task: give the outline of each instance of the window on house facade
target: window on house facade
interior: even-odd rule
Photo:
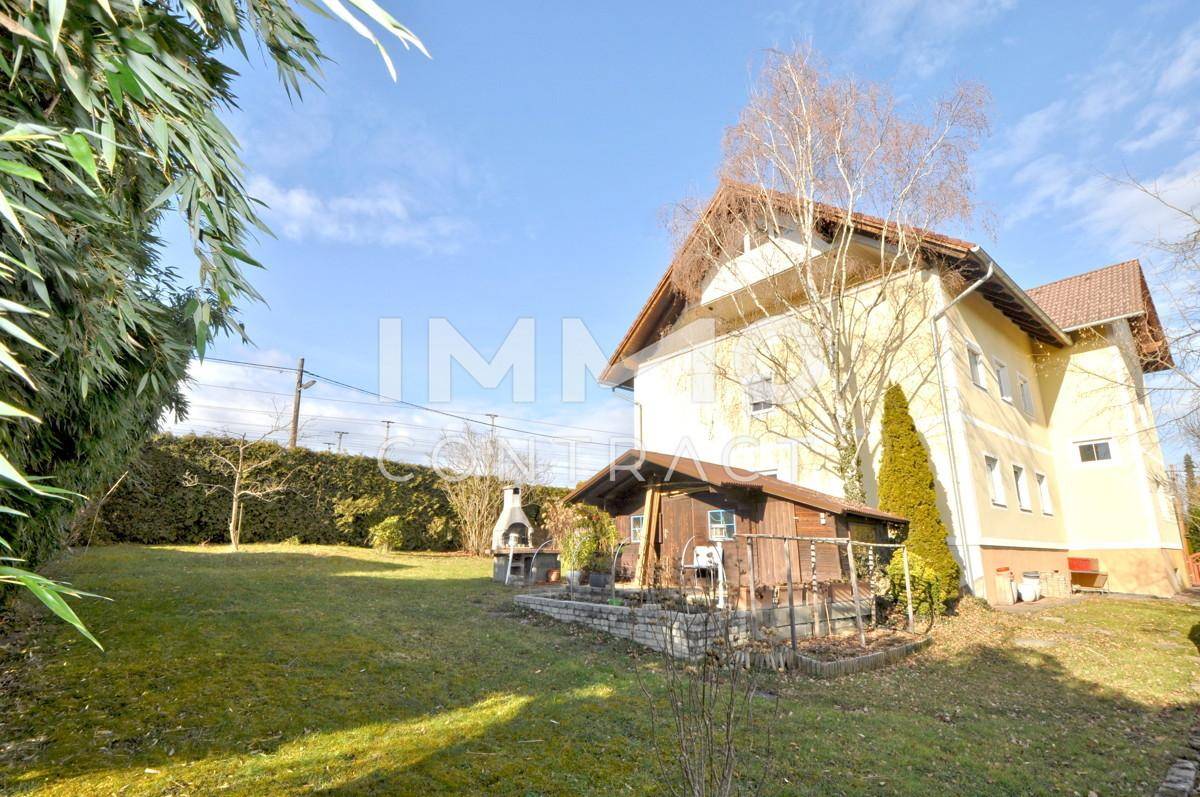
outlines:
[[[990,455],[985,455],[984,457],[992,503],[998,506],[1006,506],[1006,499],[1003,477],[1000,470],[1000,464],[998,459]]]
[[[773,381],[771,377],[759,377],[746,383],[747,398],[752,414],[760,414],[768,412],[775,406]]]
[[[1018,376],[1018,397],[1021,409],[1028,415],[1033,416],[1034,412],[1034,406],[1030,382],[1025,376]]]
[[[1026,472],[1023,466],[1014,464],[1012,467],[1016,496],[1018,500],[1018,506],[1023,511],[1031,511],[1031,505]]]
[[[1079,454],[1080,462],[1085,463],[1108,461],[1112,459],[1111,443],[1108,439],[1084,442],[1077,444]]]
[[[710,540],[733,540],[735,535],[735,515],[733,511],[719,509],[708,511],[708,535]]]
[[[986,370],[982,352],[970,345],[968,347],[968,360],[971,380],[977,386],[985,390],[987,389],[986,378]]]
[[[1035,473],[1035,480],[1038,488],[1040,504],[1042,513],[1048,515],[1053,515],[1053,505],[1051,497],[1049,483],[1046,475],[1042,473]]]
[[[643,534],[644,522],[644,515],[638,514],[630,517],[630,538],[631,542],[636,543],[641,542]]]
[[[995,371],[998,388],[1002,399],[1012,402],[1012,394],[1011,383],[1008,368],[1004,362],[994,358],[993,363]]]

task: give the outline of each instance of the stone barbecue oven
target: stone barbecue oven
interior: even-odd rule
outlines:
[[[532,525],[522,509],[522,488],[518,486],[508,486],[503,489],[504,502],[502,510],[493,528],[491,549],[497,552],[513,547],[528,547],[532,540]]]

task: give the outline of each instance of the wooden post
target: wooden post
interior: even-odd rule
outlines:
[[[645,589],[652,577],[654,562],[654,547],[658,533],[659,525],[660,498],[658,485],[647,481],[643,512],[643,531],[635,573],[635,583],[639,589]]]
[[[822,592],[822,603],[825,619],[825,629],[824,636],[832,636],[832,624],[831,611],[833,582],[825,582]]]
[[[784,541],[786,570],[787,592],[790,633],[790,638],[792,651],[796,652],[798,648],[795,611],[791,548],[791,543],[788,539]]]
[[[915,629],[913,608],[911,592],[911,585],[909,563],[909,559],[906,546],[901,548],[904,574],[907,606],[907,614],[908,632],[913,633]]]
[[[817,574],[817,565],[816,542],[810,540],[810,570],[813,636],[816,636],[819,630],[818,614],[819,604]]]
[[[299,422],[301,395],[304,388],[304,371],[305,359],[300,357],[296,371],[296,375],[291,423],[288,448],[292,449],[296,448]]]
[[[865,636],[860,606],[860,596],[854,559],[853,546],[853,539],[847,539],[847,554],[854,609],[855,621],[860,639],[860,643],[865,649],[866,645]]]
[[[868,547],[868,591],[870,599],[871,617],[871,623],[872,627],[877,627],[878,623],[877,618],[877,599],[873,592],[875,569],[875,547],[872,545]]]
[[[752,640],[757,640],[758,636],[758,626],[755,571],[754,565],[753,548],[754,538],[748,538],[746,547],[750,584],[750,593],[749,598],[751,615],[750,620],[751,636]]]

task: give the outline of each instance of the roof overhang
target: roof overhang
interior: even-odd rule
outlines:
[[[907,523],[906,519],[900,516],[813,490],[745,469],[698,460],[691,457],[644,450],[629,449],[566,496],[565,501],[591,504],[606,510],[627,499],[647,483],[670,484],[704,484],[720,490],[760,493],[834,514],[859,516],[894,523]]]
[[[641,353],[661,337],[687,309],[689,304],[681,291],[673,284],[672,275],[694,252],[695,247],[701,245],[701,229],[712,224],[715,217],[736,207],[738,197],[751,189],[723,181],[677,251],[672,261],[614,351],[598,381],[608,387],[631,387]],[[918,231],[922,236],[921,247],[941,259],[971,282],[987,273],[988,265],[993,266],[993,276],[978,290],[984,297],[1034,339],[1055,347],[1070,345],[1070,338],[994,261],[981,247],[970,242],[926,231]],[[888,224],[880,219],[862,214],[851,214],[856,232],[877,238],[888,234]]]

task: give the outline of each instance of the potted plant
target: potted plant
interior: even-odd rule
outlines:
[[[612,553],[597,550],[593,556],[589,568],[589,586],[597,588],[607,588],[611,585],[612,575]]]
[[[593,507],[566,504],[560,500],[544,508],[544,524],[556,542],[559,550],[560,564],[563,576],[572,587],[590,583],[594,576],[606,587],[611,576],[611,557],[616,541],[615,525],[606,513]],[[588,576],[589,569],[595,572]]]
[[[560,566],[569,585],[574,586],[580,586],[583,579],[584,570],[590,563],[595,551],[595,538],[590,529],[585,526],[575,526],[564,531],[557,540],[560,551]]]

